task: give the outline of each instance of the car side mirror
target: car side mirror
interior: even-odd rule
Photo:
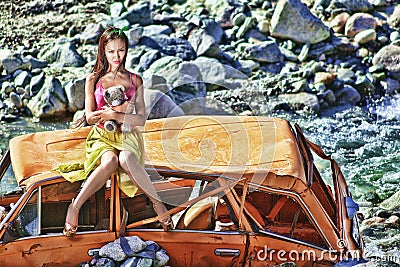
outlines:
[[[353,197],[348,196],[346,197],[345,198],[345,203],[346,207],[347,215],[350,219],[353,219],[359,209],[359,205],[351,198]]]

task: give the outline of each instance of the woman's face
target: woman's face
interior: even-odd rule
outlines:
[[[114,39],[107,44],[105,48],[105,52],[106,58],[110,66],[112,71],[114,70],[120,65],[126,54],[126,49],[124,41],[121,39]]]

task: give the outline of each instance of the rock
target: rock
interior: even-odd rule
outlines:
[[[350,16],[350,14],[346,12],[343,12],[337,15],[328,23],[329,27],[331,27],[334,32],[338,33],[342,33],[346,24],[346,23]]]
[[[268,20],[262,19],[264,20],[259,21],[258,24],[258,28],[261,30],[259,31],[265,34],[268,34],[270,30],[270,21]]]
[[[126,11],[126,9],[123,3],[119,2],[115,2],[111,4],[110,5],[110,16],[111,18],[115,18],[119,17],[122,13]]]
[[[168,96],[164,93],[158,90],[154,89],[145,89],[144,92],[144,100],[146,105],[146,109],[147,119],[151,119],[182,116],[185,115],[184,111]]]
[[[301,93],[291,94],[283,94],[278,96],[278,100],[281,102],[286,103],[291,109],[299,111],[302,111],[314,113],[318,113],[320,108],[318,99],[316,95],[308,93],[302,92]]]
[[[382,223],[386,220],[384,218],[378,217],[371,217],[373,218],[365,219],[363,222],[364,225],[377,225]]]
[[[350,13],[361,12],[366,12],[372,9],[372,6],[368,0],[332,0],[327,8],[327,10],[345,9],[346,11]]]
[[[357,103],[361,100],[361,96],[360,95],[356,89],[349,85],[344,85],[342,89],[341,89],[335,94],[336,100],[336,102],[340,105],[344,105],[349,104],[353,105]]]
[[[85,66],[86,62],[83,58],[77,51],[74,43],[60,39],[61,43],[55,45],[51,45],[50,50],[46,49],[42,50],[43,54],[39,57],[46,60],[50,63],[57,63],[61,66],[66,67],[80,67]]]
[[[149,79],[144,80],[143,85],[145,89],[155,89],[159,90],[164,93],[167,93],[168,91],[167,81],[164,77],[156,75],[153,75],[148,78]]]
[[[379,64],[383,64],[387,70],[394,72],[400,72],[400,47],[398,46],[393,45],[389,45],[384,47],[377,52],[373,58],[372,63],[375,65]]]
[[[391,196],[385,200],[380,204],[381,207],[388,210],[395,210],[399,208],[400,206],[400,191],[398,191]]]
[[[400,6],[398,5],[397,4],[394,8],[393,12],[388,19],[388,24],[394,28],[395,28],[399,29],[400,23]]]
[[[239,79],[243,80],[249,78],[239,71],[227,65],[221,64],[218,60],[204,57],[200,57],[191,63],[195,64],[199,68],[202,77],[202,81],[206,83],[207,91],[212,91],[217,89],[221,87],[230,88],[229,81],[233,79]]]
[[[302,48],[300,53],[298,57],[299,61],[303,62],[306,61],[307,58],[309,54],[310,48],[310,44],[308,41]]]
[[[308,43],[313,44],[318,43],[330,37],[329,29],[317,18],[309,10],[300,0],[280,0],[276,6],[271,20],[270,31],[272,36],[284,39],[290,39],[302,43]]]
[[[108,258],[99,258],[96,262],[96,267],[114,267],[116,266],[113,260]]]
[[[373,41],[376,39],[377,35],[376,31],[373,29],[367,29],[369,30],[364,30],[359,32],[354,36],[354,40],[359,44],[364,44],[368,42]]]
[[[339,69],[339,71],[337,73],[337,78],[341,80],[346,83],[351,84],[355,82],[355,74],[352,70],[348,69]]]
[[[169,256],[167,255],[165,250],[161,250],[156,252],[155,265],[155,267],[167,266],[169,260]]]
[[[24,87],[30,83],[31,77],[30,73],[26,71],[21,71],[14,79],[14,83],[15,87]]]
[[[80,35],[80,39],[81,43],[86,44],[97,44],[100,37],[104,30],[105,30],[101,24],[100,23],[98,24],[89,24],[86,26],[84,31]]]
[[[397,80],[391,78],[387,78],[382,81],[380,81],[380,83],[385,93],[385,95],[394,95],[400,92],[400,82]]]
[[[148,70],[143,73],[143,78],[146,79],[153,75],[157,75],[165,78],[168,84],[173,88],[170,92],[174,98],[174,102],[182,108],[186,114],[200,114],[204,106],[205,102],[206,88],[199,68],[194,63],[184,62],[178,58],[174,57],[163,57],[153,63]]]
[[[66,112],[66,107],[67,101],[64,90],[61,85],[60,81],[56,78],[52,77],[48,77],[45,82],[44,86],[40,90],[28,103],[28,107],[34,116],[38,118],[43,119],[58,117],[64,116]]]
[[[65,91],[68,102],[68,112],[75,112],[84,108],[85,94],[85,84],[86,78],[79,78],[81,79],[76,79],[72,80],[65,85]]]
[[[203,23],[202,29],[204,29],[208,35],[212,36],[213,38],[217,44],[221,43],[222,40],[225,34],[223,29],[222,28],[219,23],[210,18],[206,18],[208,19],[202,19],[202,25]]]
[[[396,227],[400,225],[400,218],[397,216],[393,215],[391,216],[383,222],[385,223],[383,224],[389,225],[393,227]]]
[[[14,91],[14,87],[15,88],[13,83],[6,81],[2,83],[1,92],[2,95],[7,94],[7,95],[13,91]]]
[[[236,34],[236,38],[239,39],[243,37],[249,29],[253,27],[254,21],[255,20],[251,17],[246,17],[245,21],[243,23],[239,28],[239,29]]]
[[[244,48],[244,53],[243,55],[245,59],[251,59],[260,62],[266,62],[271,63],[278,62],[282,62],[284,58],[276,42],[274,41],[264,41],[266,42],[256,43],[258,44],[249,45]]]
[[[146,36],[156,36],[162,34],[169,35],[172,33],[172,29],[169,26],[165,25],[149,25],[144,27],[143,28],[143,35]]]
[[[16,107],[18,109],[22,108],[23,104],[22,105],[22,101],[19,95],[13,92],[11,92],[10,95],[10,99],[11,107]]]
[[[162,57],[160,52],[156,50],[151,50],[147,52],[142,56],[141,55],[140,60],[136,68],[137,71],[141,73],[149,68],[151,64]]]
[[[334,73],[324,72],[316,72],[315,75],[314,79],[314,83],[322,83],[326,85],[330,85],[337,77],[338,76]]]
[[[204,30],[200,29],[196,30],[191,31],[188,39],[191,45],[195,51],[197,55],[197,57],[201,56],[216,57],[219,55],[219,46],[217,41],[210,35]]]
[[[257,70],[260,66],[261,65],[257,62],[252,60],[239,60],[240,65],[244,68],[247,68],[251,70],[252,71],[253,71]]]
[[[4,58],[2,58],[1,63],[2,67],[5,69],[7,74],[11,74],[17,70],[19,69],[23,69],[24,67],[23,61],[22,60],[18,54],[10,54],[10,55]]]
[[[387,219],[388,218],[392,215],[391,214],[389,211],[385,210],[381,210],[383,209],[379,210],[376,212],[376,216],[379,217]]]
[[[39,91],[42,87],[45,81],[45,73],[43,72],[39,73],[41,74],[32,77],[30,83],[30,96],[35,96]]]
[[[152,19],[150,7],[150,2],[146,1],[142,1],[128,8],[128,11],[123,13],[116,21],[121,20],[127,20],[131,25],[134,24],[139,24],[142,26],[144,26],[152,24],[153,20]]]
[[[27,55],[27,56],[23,58],[23,62],[27,62],[31,67],[33,69],[39,69],[47,67],[48,63],[46,60],[40,60],[36,58],[31,55]]]
[[[245,35],[245,40],[246,38],[249,42],[250,43],[256,43],[261,42],[269,40],[268,39],[265,35],[258,30],[256,29],[250,29]]]
[[[345,30],[344,34],[350,38],[353,38],[357,33],[362,31],[364,30],[375,29],[377,25],[377,21],[376,20],[372,15],[365,13],[356,13],[351,16],[347,21],[345,26]]]
[[[243,24],[247,17],[244,13],[238,12],[240,13],[235,14],[232,20],[232,24],[239,27]]]
[[[191,60],[196,58],[196,53],[191,45],[189,41],[182,38],[173,38],[162,36],[156,36],[153,38],[142,38],[141,43],[154,49],[156,49],[165,54],[171,56],[176,56],[181,58],[184,60]]]
[[[131,28],[126,32],[125,32],[128,38],[128,42],[129,46],[134,46],[138,44],[143,35],[143,31],[144,31],[143,27],[139,26],[133,28]]]
[[[334,92],[331,90],[327,90],[322,93],[320,95],[319,93],[319,97],[323,99],[327,104],[331,105],[335,104],[336,100],[336,98]]]
[[[126,260],[127,256],[123,251],[120,244],[120,239],[116,239],[115,241],[107,244],[100,248],[99,255],[99,256],[103,257],[107,257],[112,259],[115,261],[121,261]],[[146,247],[146,243],[136,236],[127,236],[129,237],[125,237],[130,247],[133,252],[137,253],[145,249]]]

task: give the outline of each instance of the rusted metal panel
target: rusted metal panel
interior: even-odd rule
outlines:
[[[0,245],[0,266],[17,266],[21,267],[42,266],[76,266],[81,263],[89,260],[92,258],[86,253],[88,249],[104,245],[115,240],[115,233],[107,232],[103,232],[101,233],[92,233],[88,234],[78,233],[73,239],[58,235],[26,238],[17,242],[11,242],[5,245]]]

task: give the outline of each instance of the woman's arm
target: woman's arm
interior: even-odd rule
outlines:
[[[96,124],[101,118],[102,113],[103,115],[103,110],[96,111],[96,107],[97,107],[94,94],[95,87],[94,82],[94,74],[92,73],[87,76],[85,84],[85,111],[87,123],[91,125]]]

